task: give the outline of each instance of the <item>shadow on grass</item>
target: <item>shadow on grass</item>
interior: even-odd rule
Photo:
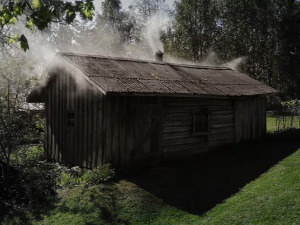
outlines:
[[[31,206],[29,209],[28,207],[24,210],[24,212],[22,208],[16,210],[16,211],[9,215],[3,215],[3,218],[0,219],[0,222],[6,216],[5,220],[9,222],[6,224],[15,224],[30,225],[34,224],[33,221],[39,221],[43,220],[43,216],[48,215],[51,210],[55,209],[55,203],[58,202],[58,199],[54,200],[53,198],[53,201],[48,201],[48,202],[44,204],[40,204],[35,206]],[[31,213],[29,215],[28,211],[29,212]]]
[[[10,173],[8,173],[4,170],[4,175],[8,177],[6,185],[0,186],[0,225],[2,221],[9,221],[4,224],[20,224],[28,225],[32,224],[31,219],[41,220],[43,215],[45,215],[54,208],[58,199],[55,191],[57,187],[56,183],[58,174],[56,166],[54,163],[43,161],[31,161],[25,164],[24,164],[16,169],[14,167],[10,167]]]
[[[175,159],[163,162],[161,162],[159,167],[142,170],[126,175],[126,179],[132,182],[161,199],[168,204],[177,208],[193,214],[201,215],[237,192],[248,183],[254,180],[286,157],[290,155],[300,148],[300,130],[292,130],[274,134],[268,134],[266,138],[259,141],[246,143],[234,146],[228,146],[220,148],[215,151],[187,158]]]

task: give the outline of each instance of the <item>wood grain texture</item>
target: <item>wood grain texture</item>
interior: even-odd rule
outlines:
[[[260,138],[266,133],[266,99],[262,97],[251,97],[251,98],[236,100],[234,105],[235,127],[235,139],[236,143],[249,140]]]
[[[208,99],[186,98],[165,98],[164,101],[163,130],[163,152],[165,157],[168,153],[172,152],[172,154],[183,155],[187,152],[199,153],[204,152],[213,147],[227,143],[234,142],[235,133],[233,100],[215,99],[206,100]],[[209,131],[208,135],[193,137],[193,117],[192,112],[196,110],[207,110],[209,114]]]

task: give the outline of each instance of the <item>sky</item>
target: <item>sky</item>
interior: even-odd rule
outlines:
[[[128,7],[133,4],[134,0],[121,0],[122,4],[122,8],[125,10],[128,10]],[[99,10],[101,6],[101,2],[105,1],[103,0],[94,0],[94,4],[97,12]],[[166,3],[170,5],[171,6],[172,6],[175,0],[166,0]]]

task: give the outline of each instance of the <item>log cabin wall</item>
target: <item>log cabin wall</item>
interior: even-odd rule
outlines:
[[[235,139],[234,118],[234,107],[233,100],[227,99],[193,98],[164,98],[163,103],[163,144],[162,142],[163,156],[165,157],[200,153],[205,152],[214,147],[230,143],[234,143]],[[202,111],[204,108],[208,113],[208,133],[203,135],[193,136],[193,112],[198,111]]]
[[[235,132],[236,144],[243,141],[252,140],[258,138],[260,138],[265,135],[266,131],[266,97],[248,97],[246,98],[236,99],[234,106],[235,122]]]
[[[160,99],[156,97],[121,96],[107,95],[104,99],[103,124],[103,130],[105,130],[103,138],[104,160],[105,163],[111,163],[115,166],[120,167],[136,165],[144,165],[144,166],[157,163],[160,156],[161,126],[161,106]]]
[[[61,71],[61,74],[56,76],[52,76],[47,86],[45,106],[46,120],[46,127],[47,151],[48,157],[57,161],[89,168],[93,168],[103,164],[102,151],[102,120],[103,95],[98,91],[89,86],[82,89],[76,85],[74,78]]]
[[[53,76],[47,86],[46,102],[45,106],[47,130],[47,152],[49,157],[58,161],[89,168],[94,168],[109,162],[118,168],[132,165],[156,165],[161,157],[177,156],[205,152],[212,148],[225,144],[244,141],[262,136],[266,131],[265,114],[265,99],[256,97],[235,99],[231,98],[198,98],[176,97],[151,97],[133,96],[103,95],[100,91],[90,88],[79,89],[73,77],[67,76]],[[208,134],[193,136],[193,112],[204,110],[208,113]]]

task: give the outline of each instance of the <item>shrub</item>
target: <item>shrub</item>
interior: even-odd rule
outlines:
[[[114,179],[116,175],[115,176],[115,171],[111,166],[110,164],[105,164],[104,166],[100,166],[92,170],[84,170],[83,173],[79,176],[74,176],[73,172],[72,171],[72,167],[71,169],[63,168],[62,171],[59,183],[60,187],[69,187],[69,188],[80,185],[90,186],[108,182]]]
[[[19,175],[17,181],[23,190],[23,198],[30,204],[35,204],[49,201],[56,195],[56,191],[58,187],[57,182],[59,178],[60,174],[60,169],[57,164],[45,160],[43,147],[39,145],[35,146],[23,146],[16,151],[12,156],[12,164],[15,169],[19,171]]]
[[[116,175],[115,171],[111,166],[110,164],[106,164],[101,167],[100,166],[88,172],[88,174],[86,182],[87,185],[96,185],[101,183],[105,183],[110,181],[114,179]]]
[[[62,171],[59,184],[61,188],[62,187],[72,187],[80,185],[86,183],[88,178],[87,177],[89,176],[88,172],[85,172],[85,170],[81,176],[72,176],[74,175],[70,172],[71,171],[66,169]]]
[[[24,196],[30,205],[33,205],[51,201],[55,198],[58,187],[58,180],[60,176],[60,170],[57,164],[51,162],[45,161],[38,161],[36,162],[32,162],[25,164],[20,167],[20,175],[19,179],[21,184],[24,189]]]
[[[42,146],[21,146],[12,156],[11,171],[15,171],[9,175],[11,175],[9,182],[6,186],[4,192],[0,193],[0,212],[4,215],[0,215],[0,219],[7,214],[15,212],[22,212],[27,207],[33,207],[39,204],[45,204],[49,205],[55,199],[57,192],[59,178],[61,173],[58,165],[52,162],[49,162],[44,159]],[[2,205],[5,210],[1,209]]]

